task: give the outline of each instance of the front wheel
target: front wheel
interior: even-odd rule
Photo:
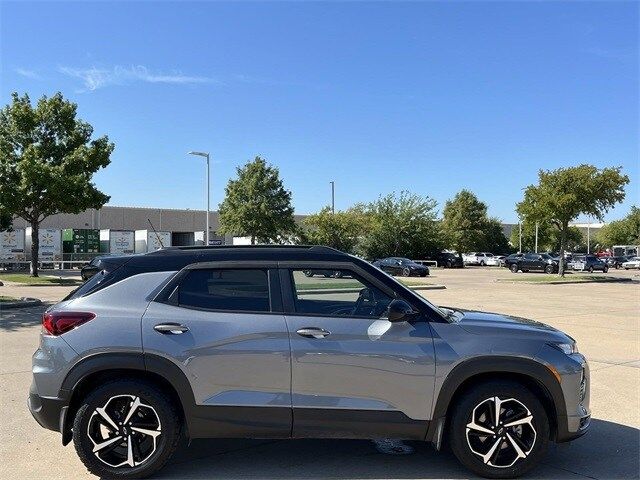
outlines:
[[[593,273],[594,271],[593,265],[592,267],[591,265],[588,269],[589,274],[590,273]]]
[[[449,439],[453,452],[461,463],[474,472],[486,478],[513,478],[521,475],[536,465],[544,455],[549,441],[549,423],[545,410],[537,398],[523,385],[508,381],[491,381],[474,388],[464,393],[455,406],[450,425]]]
[[[402,273],[403,276],[408,277],[411,275],[411,270],[408,268],[403,268]]]
[[[77,454],[90,472],[98,477],[130,479],[147,477],[161,468],[171,456],[177,447],[181,434],[181,425],[178,412],[170,398],[154,385],[143,381],[121,380],[106,383],[91,392],[82,402],[75,416],[73,426],[73,440]]]
[[[517,273],[519,269],[517,264],[512,264],[510,267],[511,272],[516,273]]]
[[[607,273],[609,268],[606,264],[603,268],[603,273]]]
[[[554,270],[553,266],[551,265],[547,265],[545,268],[545,272],[548,274],[552,274]]]

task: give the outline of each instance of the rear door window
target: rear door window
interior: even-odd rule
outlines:
[[[186,307],[210,310],[241,312],[267,312],[271,311],[267,270],[257,269],[198,269],[189,271],[180,284],[178,294],[178,305]]]

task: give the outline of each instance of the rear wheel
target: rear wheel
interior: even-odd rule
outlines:
[[[513,263],[510,267],[511,272],[516,273],[517,273],[519,269],[517,264]]]
[[[536,465],[545,453],[549,440],[549,422],[543,407],[534,395],[521,384],[508,381],[491,381],[474,388],[462,395],[454,409],[449,427],[449,439],[453,452],[462,464],[479,475],[490,478],[513,478],[521,475]]]
[[[410,269],[405,267],[404,269],[403,267],[402,274],[403,276],[408,277],[411,275],[411,271]]]
[[[486,266],[486,264],[484,260],[483,260],[480,262],[480,266],[484,266],[482,267]]]
[[[107,383],[99,387],[88,395],[82,402],[75,416],[73,427],[73,439],[77,454],[90,472],[100,477],[129,479],[146,477],[160,469],[171,456],[177,447],[181,434],[181,425],[178,413],[170,398],[152,384],[142,381],[122,380]]]
[[[552,274],[554,270],[552,265],[547,265],[545,268],[545,272],[548,274]]]
[[[606,264],[603,268],[603,273],[607,273],[609,268]]]
[[[591,265],[588,269],[589,274],[590,273],[593,273],[594,271],[593,265],[592,267]]]

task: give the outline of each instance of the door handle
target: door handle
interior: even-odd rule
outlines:
[[[158,332],[164,334],[171,334],[176,335],[181,334],[189,330],[187,326],[176,323],[162,323],[164,324],[159,324],[152,327]]]
[[[298,329],[296,333],[301,336],[308,338],[322,339],[332,333],[324,329],[316,327],[303,327],[305,328]]]

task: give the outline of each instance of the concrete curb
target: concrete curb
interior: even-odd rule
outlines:
[[[545,282],[541,282],[521,280],[498,279],[494,280],[498,283],[525,284],[530,285],[556,285],[579,284],[583,284],[622,283],[627,283],[637,281],[632,278],[606,278],[608,279],[590,280],[572,280],[562,280]]]
[[[19,300],[11,302],[0,302],[0,309],[13,309],[29,307],[38,306],[42,305],[41,299],[24,297]]]

